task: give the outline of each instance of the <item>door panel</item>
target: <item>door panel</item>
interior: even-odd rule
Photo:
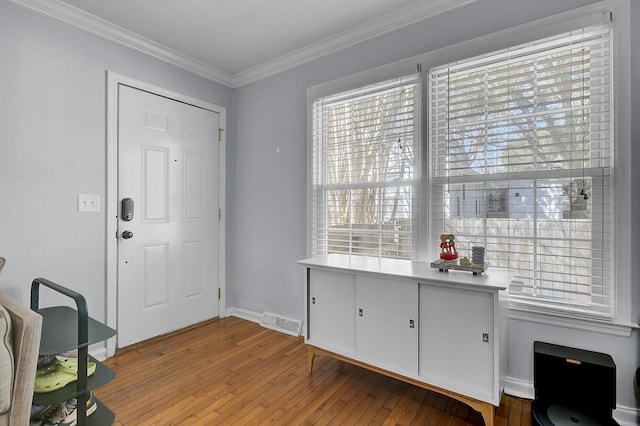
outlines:
[[[202,200],[200,196],[203,190],[202,165],[202,158],[196,154],[190,153],[186,153],[184,157],[185,171],[185,187],[184,191],[185,197],[185,219],[202,219]]]
[[[167,150],[160,147],[155,147],[143,146],[144,154],[143,156],[144,162],[142,166],[144,171],[142,186],[143,190],[142,199],[142,208],[146,222],[167,222],[167,200],[168,190],[167,185],[168,165]]]
[[[478,292],[455,288],[421,285],[420,290],[420,373],[427,380],[441,387],[475,397],[487,401],[491,401],[494,387],[494,332],[493,328],[495,307],[493,293]],[[446,345],[439,344],[446,341]]]
[[[194,297],[201,295],[203,292],[202,284],[203,284],[202,270],[201,266],[204,261],[203,251],[204,249],[204,241],[191,241],[183,243],[183,249],[185,269],[185,273],[183,277],[183,298]]]
[[[312,269],[310,273],[309,292],[309,319],[310,329],[307,337],[310,344],[344,355],[353,356],[355,349],[355,316],[354,312],[355,300],[355,275]]]
[[[143,247],[143,261],[144,273],[142,279],[142,284],[144,291],[144,299],[143,310],[160,306],[165,306],[167,303],[167,270],[166,266],[168,262],[167,248],[167,244],[157,244]]]
[[[218,316],[218,237],[219,147],[218,138],[220,114],[136,89],[122,85],[119,90],[118,129],[118,199],[132,198],[135,204],[133,221],[118,220],[118,346],[122,347]],[[133,236],[127,239],[121,238],[125,230],[133,232]]]
[[[360,360],[380,366],[389,370],[411,375],[416,375],[418,371],[418,285],[412,282],[397,281],[390,279],[358,275],[356,279],[356,302],[357,306],[356,339],[356,354]]]

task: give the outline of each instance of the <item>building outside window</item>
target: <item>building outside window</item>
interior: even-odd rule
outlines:
[[[510,290],[511,296],[526,302],[596,316],[611,317],[613,303],[611,272],[613,227],[611,190],[612,150],[611,56],[609,27],[605,25],[581,30],[480,57],[445,65],[429,71],[430,114],[429,133],[430,231],[456,234],[459,252],[468,253],[473,245],[485,246],[488,264],[515,269],[516,277]]]

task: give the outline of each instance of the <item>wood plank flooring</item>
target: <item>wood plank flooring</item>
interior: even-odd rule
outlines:
[[[95,395],[116,414],[116,425],[309,425],[426,425],[477,426],[485,424],[479,413],[456,401],[433,392],[324,356],[316,357],[312,376],[307,375],[307,350],[302,339],[260,327],[255,323],[234,317],[215,320],[120,351],[105,363],[116,372],[116,379],[95,391]],[[497,411],[496,426],[531,426],[530,401],[505,395]]]

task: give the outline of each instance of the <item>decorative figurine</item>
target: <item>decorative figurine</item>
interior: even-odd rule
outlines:
[[[440,237],[441,241],[440,245],[441,251],[440,255],[440,259],[445,260],[454,260],[458,258],[458,254],[455,247],[455,236],[452,234],[442,234]]]
[[[450,269],[455,270],[471,272],[475,275],[480,275],[486,271],[489,265],[484,262],[485,247],[473,246],[473,257],[471,260],[467,257],[462,257],[458,262],[458,253],[455,247],[455,236],[452,234],[442,234],[440,237],[441,241],[440,246],[441,250],[440,259],[431,262],[430,266],[437,269],[441,272],[449,272]]]

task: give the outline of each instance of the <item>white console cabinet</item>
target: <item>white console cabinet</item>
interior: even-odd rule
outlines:
[[[332,254],[299,261],[307,268],[305,341],[308,345],[308,370],[312,373],[314,356],[328,355],[449,396],[465,403],[482,414],[487,425],[493,425],[495,408],[500,403],[506,371],[506,291],[513,275],[511,271],[490,267],[482,276],[460,271],[441,272],[427,263]]]

